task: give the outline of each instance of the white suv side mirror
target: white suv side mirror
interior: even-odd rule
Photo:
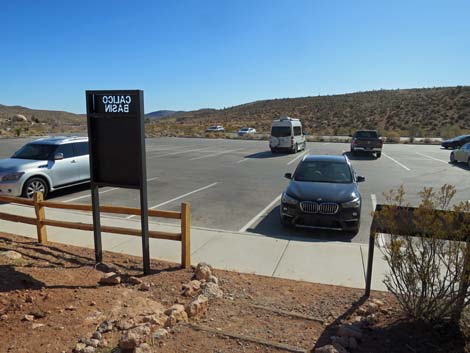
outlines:
[[[63,153],[58,153],[54,155],[54,160],[60,160],[64,159],[64,157]]]

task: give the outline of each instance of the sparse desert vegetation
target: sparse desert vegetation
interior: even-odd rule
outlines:
[[[259,133],[269,133],[271,121],[283,115],[301,119],[307,132],[311,135],[348,135],[356,129],[378,129],[383,136],[389,136],[394,140],[401,136],[420,137],[451,137],[470,131],[470,86],[458,86],[454,87],[396,90],[381,90],[338,95],[267,100],[254,102],[219,110],[207,109],[176,114],[168,118],[150,122],[147,127],[148,133],[153,136],[205,136],[204,130],[208,125],[223,124],[226,132],[235,132],[240,128],[246,126],[254,127]]]

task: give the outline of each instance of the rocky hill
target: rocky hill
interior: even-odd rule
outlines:
[[[206,126],[214,124],[223,124],[227,131],[234,131],[243,126],[251,126],[262,132],[269,132],[270,124],[272,120],[281,116],[288,116],[301,119],[305,127],[311,134],[336,135],[345,135],[358,128],[375,128],[381,130],[383,134],[391,133],[418,136],[450,136],[470,130],[470,86],[414,89],[381,90],[338,95],[263,100],[219,110],[209,109],[180,113],[155,123],[148,129],[157,134],[202,134]]]
[[[86,116],[60,111],[41,110],[31,109],[20,106],[10,106],[0,105],[0,137],[39,135],[53,133],[67,133],[82,132],[86,131]]]

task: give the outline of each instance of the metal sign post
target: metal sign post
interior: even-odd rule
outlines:
[[[86,91],[87,117],[90,157],[90,172],[94,230],[95,256],[97,262],[102,262],[102,247],[100,217],[100,205],[98,187],[103,186],[109,186],[136,189],[140,190],[141,225],[142,235],[143,265],[145,275],[150,272],[149,238],[147,192],[143,95],[143,91],[139,90]]]

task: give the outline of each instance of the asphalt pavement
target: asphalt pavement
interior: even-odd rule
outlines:
[[[323,142],[307,143],[306,151],[295,154],[271,154],[267,141],[176,138],[150,138],[146,140],[147,160],[148,194],[149,207],[170,210],[178,210],[182,202],[190,202],[192,211],[192,225],[203,229],[278,239],[300,241],[305,243],[335,241],[367,244],[372,211],[375,203],[384,202],[383,194],[404,184],[407,194],[407,200],[413,205],[419,202],[418,192],[425,187],[439,188],[445,183],[455,185],[457,189],[455,201],[470,199],[469,169],[465,166],[448,164],[450,152],[435,145],[424,145],[386,144],[381,158],[377,159],[366,156],[350,156],[348,144]],[[355,236],[348,236],[340,232],[286,229],[281,226],[279,220],[279,196],[289,181],[283,177],[286,172],[293,172],[298,163],[306,153],[311,154],[347,154],[358,174],[366,177],[366,182],[359,184],[363,200],[362,209],[361,231]],[[134,190],[107,187],[100,189],[100,203],[105,204],[139,207],[139,192]],[[49,198],[59,202],[91,203],[89,184],[52,193]],[[0,158],[8,157],[25,143],[28,139],[0,139]]]

